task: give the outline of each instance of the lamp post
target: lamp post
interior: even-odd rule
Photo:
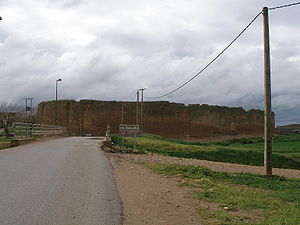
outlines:
[[[56,82],[56,87],[55,98],[56,96],[55,101],[55,125],[57,125],[57,92],[58,82],[62,81],[62,79],[57,79]]]

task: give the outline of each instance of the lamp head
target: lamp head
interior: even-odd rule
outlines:
[[[57,79],[56,82],[62,81],[62,79]]]

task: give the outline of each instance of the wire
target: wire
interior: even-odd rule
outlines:
[[[194,79],[200,75],[203,72],[212,64],[230,47],[245,31],[249,28],[252,24],[262,13],[263,12],[259,12],[249,23],[232,41],[214,58],[202,69],[192,77],[181,85],[175,89],[163,95],[156,97],[146,97],[144,98],[152,99],[156,99],[164,97],[169,95],[175,92],[183,87],[189,83]]]
[[[294,3],[288,4],[275,7],[272,7],[268,9],[270,10],[274,10],[283,8],[287,7],[296,6],[294,5],[299,5],[300,3],[300,2],[296,2]]]
[[[137,93],[136,91],[133,97],[130,102],[134,102],[133,101],[135,98],[137,94]]]

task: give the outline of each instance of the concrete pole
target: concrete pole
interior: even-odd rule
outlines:
[[[80,136],[82,136],[82,115],[81,110],[82,112],[81,105],[81,101],[79,101],[79,113],[80,117],[79,124],[79,128]]]
[[[141,122],[140,127],[140,131],[142,135],[143,132],[143,116],[144,118],[143,113],[143,100],[144,94],[143,93],[145,89],[143,89],[145,88],[141,89],[142,94],[141,99],[141,119],[140,124]]]
[[[123,124],[124,120],[124,104],[122,104],[121,118],[121,124]]]
[[[271,106],[271,81],[270,76],[271,72],[270,67],[270,51],[269,28],[269,23],[268,8],[264,6],[263,10],[264,38],[264,91],[265,89],[264,98],[264,160],[265,174],[268,175],[272,175],[272,126],[271,119],[272,115]]]
[[[136,125],[139,125],[139,91],[137,91],[137,95],[136,110]]]

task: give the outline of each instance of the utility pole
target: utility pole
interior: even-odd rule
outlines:
[[[124,104],[122,104],[121,118],[121,124],[123,124],[124,120]]]
[[[27,98],[25,98],[25,117],[26,119],[28,114],[27,113],[28,109]]]
[[[62,81],[62,79],[57,79],[56,82],[56,86],[55,99],[56,97],[55,102],[55,125],[57,125],[58,119],[57,120],[58,114],[57,112],[58,108],[57,97],[57,93],[58,91],[57,90],[58,82]]]
[[[32,104],[33,98],[25,98],[25,117],[27,118],[29,113],[30,117],[31,116],[33,115],[33,111]]]
[[[141,114],[140,125],[140,129],[141,135],[143,132],[143,116],[144,118],[143,111],[143,104],[144,90],[148,90],[145,88],[140,89],[141,91]]]
[[[80,136],[82,136],[82,112],[81,103],[81,99],[79,102],[79,113],[80,117],[79,122],[79,126]]]
[[[269,28],[269,24],[268,7],[264,7],[263,9],[263,13],[264,37],[264,93],[264,148],[264,160],[265,174],[268,175],[272,175],[272,130],[273,132],[271,121],[272,114],[271,107],[271,85],[270,72],[271,74],[270,67],[270,51]]]
[[[136,94],[137,95],[136,110],[136,125],[139,125],[139,89]]]
[[[124,122],[124,104],[122,104],[122,108],[121,119],[121,126]],[[124,131],[123,130],[121,131],[122,137],[122,149],[124,149]]]

